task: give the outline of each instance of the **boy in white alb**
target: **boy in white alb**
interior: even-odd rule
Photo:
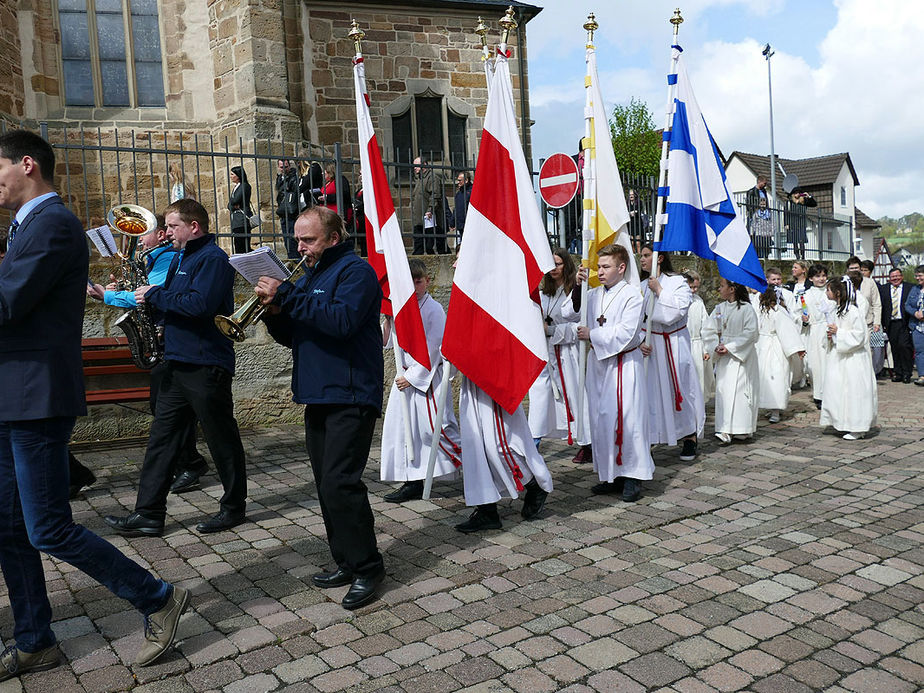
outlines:
[[[444,375],[441,361],[440,348],[446,319],[444,308],[428,293],[430,279],[423,261],[412,259],[409,263],[428,347],[430,368],[425,368],[404,351],[399,357],[404,371],[403,375],[396,378],[391,388],[383,424],[381,450],[381,480],[387,482],[405,482],[402,486],[383,497],[388,502],[398,503],[422,498],[437,411],[436,393]],[[460,456],[461,444],[458,426],[452,407],[452,397],[450,389],[437,452],[434,479],[454,479],[461,464]],[[404,421],[404,404],[401,399],[406,399],[410,417],[409,428]],[[387,347],[391,330],[391,321],[386,317],[385,340]],[[409,459],[406,438],[409,432],[414,460]]]
[[[629,260],[628,252],[622,246],[608,245],[598,250],[598,276],[602,285],[588,291],[588,324],[577,327],[578,338],[590,342],[585,386],[591,421],[591,438],[594,452],[593,463],[600,482],[591,489],[596,494],[621,493],[624,502],[635,502],[641,495],[641,481],[652,479],[654,468],[647,432],[646,419],[647,409],[643,357],[639,347],[642,341],[643,301],[640,290],[624,280]],[[566,319],[580,311],[580,282],[587,280],[588,270],[582,267],[570,303],[563,307]]]

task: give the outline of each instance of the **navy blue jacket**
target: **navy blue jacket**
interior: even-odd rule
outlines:
[[[81,341],[89,260],[87,243],[81,223],[57,196],[39,203],[23,220],[0,268],[0,421],[20,421],[59,417],[74,417],[87,414],[82,368]]]
[[[165,360],[219,367],[233,374],[235,362],[233,342],[222,334],[214,324],[215,315],[231,315],[234,310],[233,282],[235,272],[225,252],[218,247],[212,233],[187,241],[184,251],[173,259],[163,287],[153,287],[146,295],[146,301],[164,315],[165,335]]]
[[[368,405],[381,412],[383,397],[384,364],[379,317],[382,295],[375,272],[369,264],[356,255],[350,243],[341,243],[324,251],[318,263],[294,284],[285,281],[279,286],[274,303],[282,308],[281,315],[265,317],[265,323],[275,340],[293,349],[293,372],[292,379],[293,401],[303,404],[335,404]]]

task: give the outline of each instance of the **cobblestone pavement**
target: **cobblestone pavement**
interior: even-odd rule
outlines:
[[[478,536],[459,535],[452,526],[466,516],[460,482],[436,486],[437,498],[398,506],[384,503],[374,461],[367,474],[388,574],[381,600],[353,614],[338,606],[346,588],[322,591],[311,586],[309,576],[329,562],[321,519],[299,427],[277,428],[245,436],[250,472],[249,524],[207,537],[194,532],[196,522],[215,511],[220,485],[212,475],[203,490],[170,499],[165,537],[126,540],[109,533],[101,516],[131,509],[142,448],[83,452],[80,456],[100,474],[98,484],[73,505],[77,519],[165,577],[193,591],[191,608],[180,624],[178,648],[154,668],[131,668],[141,637],[141,619],[128,605],[70,566],[49,560],[45,570],[66,665],[0,684],[0,691],[136,691],[140,693],[379,690],[390,691],[680,691],[837,691],[907,693],[924,688],[924,565],[922,497],[924,454],[923,390],[909,385],[883,383],[880,388],[881,427],[871,440],[851,443],[821,431],[807,392],[796,393],[791,413],[775,426],[762,421],[756,442],[720,448],[707,439],[694,463],[680,463],[674,450],[658,450],[656,477],[637,504],[590,496],[593,474],[561,444],[542,443],[557,486],[540,520],[521,522],[518,501],[500,505],[505,529]],[[0,635],[9,644],[13,625],[5,598],[0,609]]]

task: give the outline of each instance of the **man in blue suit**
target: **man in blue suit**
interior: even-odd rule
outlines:
[[[40,551],[73,565],[128,601],[145,616],[145,639],[135,664],[150,665],[172,645],[179,619],[189,602],[189,592],[158,579],[101,538],[73,521],[69,502],[68,443],[77,416],[87,413],[82,375],[81,337],[88,267],[88,250],[82,226],[53,190],[54,154],[51,146],[36,134],[18,129],[0,136],[0,206],[15,213],[8,237],[8,252],[0,268],[0,427],[0,564],[7,586],[14,619],[15,643],[0,653],[0,681],[31,671],[50,669],[58,664],[60,656],[53,631]]]

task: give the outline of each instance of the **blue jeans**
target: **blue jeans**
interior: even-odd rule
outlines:
[[[14,635],[17,647],[24,652],[35,652],[53,645],[56,639],[51,627],[51,607],[48,600],[40,551],[71,564],[105,586],[116,595],[128,601],[145,616],[163,607],[171,591],[171,586],[155,577],[110,544],[82,526],[74,523],[69,502],[68,444],[75,421],[73,416],[25,421],[0,422],[0,565],[6,582],[14,620]]]
[[[924,377],[924,333],[914,329],[911,333],[915,356],[915,361],[918,377]]]

